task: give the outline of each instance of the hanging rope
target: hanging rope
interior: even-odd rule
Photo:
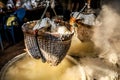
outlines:
[[[50,2],[50,1],[46,1],[47,5],[40,19],[39,21],[38,19],[38,21],[34,27],[33,30],[35,30],[39,28],[41,21],[43,18],[49,6]],[[52,9],[56,17],[57,17],[57,14],[54,8],[55,6],[55,1],[53,0],[51,0],[51,6]]]
[[[49,3],[51,2],[47,1],[46,2],[47,4],[45,9],[40,19],[40,21],[39,19],[33,29],[34,30],[38,29],[40,25],[41,21],[43,18],[49,6]]]
[[[51,0],[51,7],[56,17],[57,17],[57,14],[54,8],[55,8],[55,0]]]
[[[81,9],[76,17],[76,19],[77,19],[81,12],[85,9],[88,4],[86,2],[85,4],[82,9]]]

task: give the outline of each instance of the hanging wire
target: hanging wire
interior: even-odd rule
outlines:
[[[51,0],[51,7],[55,15],[56,17],[57,15],[57,14],[54,8],[55,8],[55,0]]]
[[[40,23],[44,16],[49,6],[49,3],[51,2],[47,1],[46,2],[47,4],[45,9],[40,19],[41,20],[38,20],[36,24],[33,29],[33,30],[38,28],[40,25]]]
[[[76,17],[77,19],[78,17],[83,10],[85,9],[88,4],[86,2],[85,4],[82,9],[81,9]]]

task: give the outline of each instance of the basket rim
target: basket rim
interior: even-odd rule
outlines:
[[[34,30],[29,28],[28,29],[26,25],[30,23],[27,22],[22,25],[22,30],[25,35],[34,36],[39,36],[37,37],[41,36],[45,36],[50,35],[48,36],[60,37],[58,38],[65,36],[63,37],[68,37],[69,39],[72,38],[72,37],[74,33],[75,32],[70,31],[70,33],[66,33],[62,34],[55,32],[44,31],[38,30]],[[36,21],[32,21],[30,22],[34,22]]]

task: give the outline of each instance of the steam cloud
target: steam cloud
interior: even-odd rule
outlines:
[[[94,41],[96,45],[96,46],[100,48],[102,51],[100,55],[99,56],[99,57],[107,59],[108,61],[114,64],[118,63],[119,59],[119,56],[117,47],[120,47],[120,37],[119,39],[120,35],[120,8],[119,10],[120,5],[119,7],[120,0],[107,0],[102,2],[105,4],[103,4],[102,9],[97,19],[101,21],[100,22],[98,26],[97,24],[94,30],[93,42]]]

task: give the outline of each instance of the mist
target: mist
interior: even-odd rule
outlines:
[[[103,1],[104,4],[102,6],[102,8],[99,15],[98,14],[97,20],[99,20],[94,29],[94,32],[93,39],[92,39],[98,49],[99,48],[101,51],[99,57],[102,58],[106,59],[109,62],[115,64],[117,64],[119,60],[119,52],[117,48],[118,47],[120,46],[119,44],[120,42],[120,38],[119,40],[120,34],[120,8],[119,10],[120,6],[119,5],[120,1],[118,0],[109,0]]]

